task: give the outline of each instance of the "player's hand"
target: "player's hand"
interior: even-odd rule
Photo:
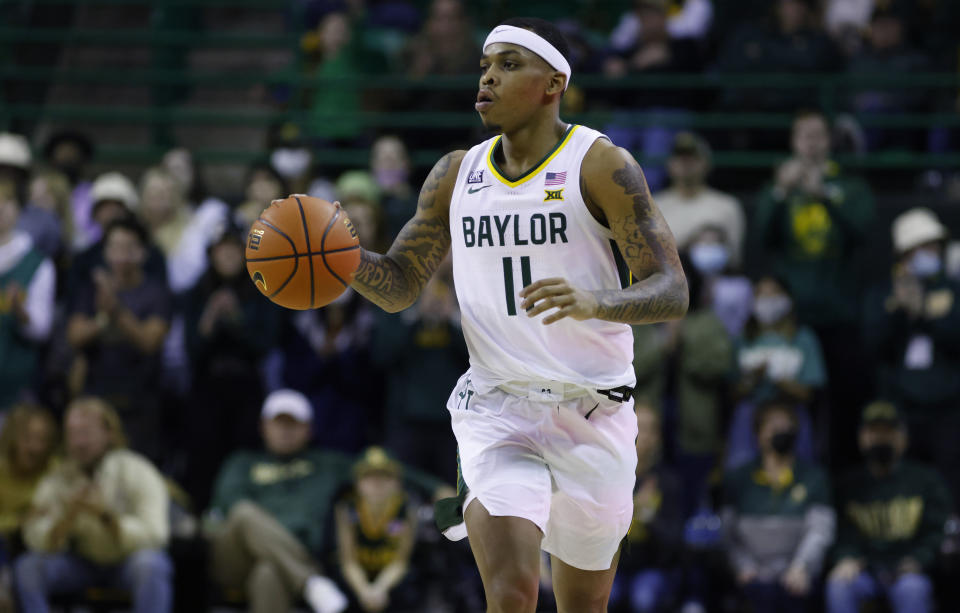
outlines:
[[[562,278],[547,278],[535,282],[522,289],[519,295],[523,300],[520,305],[522,309],[527,310],[528,317],[534,317],[555,307],[557,311],[544,318],[543,323],[550,324],[567,317],[571,317],[577,320],[585,320],[595,317],[598,309],[598,301],[592,293],[574,287]]]
[[[808,573],[802,565],[791,565],[782,578],[781,582],[787,591],[795,596],[803,596],[808,593],[810,586],[810,578]]]
[[[858,576],[863,569],[863,564],[859,560],[849,557],[845,557],[838,562],[830,573],[829,580],[844,581],[851,581]]]

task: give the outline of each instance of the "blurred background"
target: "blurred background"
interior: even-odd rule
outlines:
[[[691,311],[682,322],[635,328],[639,467],[634,522],[622,558],[610,610],[647,612],[958,611],[960,450],[960,250],[951,238],[960,225],[960,4],[951,0],[485,0],[0,0],[0,611],[64,609],[159,611],[333,609],[322,576],[335,580],[355,611],[483,611],[483,593],[466,544],[443,542],[433,525],[432,503],[457,485],[457,456],[444,402],[467,364],[451,272],[445,265],[412,309],[388,316],[350,291],[320,311],[288,312],[268,302],[247,279],[243,256],[246,229],[272,199],[300,192],[343,203],[367,248],[383,251],[415,209],[419,185],[437,158],[487,138],[474,111],[480,47],[490,28],[510,16],[537,16],[557,24],[570,41],[574,78],[562,101],[562,119],[599,129],[636,156],[678,243],[691,287]],[[542,610],[552,607],[545,560]]]

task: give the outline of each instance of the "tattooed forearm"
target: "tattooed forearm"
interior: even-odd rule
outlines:
[[[388,312],[395,312],[406,308],[415,302],[421,290],[444,258],[450,246],[450,236],[448,218],[449,205],[448,196],[443,188],[444,180],[453,168],[458,168],[464,152],[453,152],[440,160],[428,176],[421,190],[416,214],[403,228],[386,255],[363,250],[361,256],[361,262],[351,285],[356,291]]]
[[[653,202],[641,168],[635,163],[628,163],[611,173],[613,182],[621,187],[625,195],[632,197],[632,212],[611,220],[611,228],[627,262],[639,280],[625,290],[595,292],[598,302],[597,317],[604,320],[631,323],[650,323],[683,317],[688,305],[688,289],[673,239],[668,227]]]

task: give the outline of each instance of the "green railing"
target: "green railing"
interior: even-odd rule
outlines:
[[[79,125],[128,124],[152,127],[157,142],[143,147],[120,147],[107,144],[100,148],[101,161],[156,161],[167,143],[156,137],[177,126],[269,126],[285,120],[308,126],[344,121],[372,131],[416,129],[427,125],[432,130],[468,130],[480,126],[470,103],[477,84],[477,76],[437,77],[415,80],[396,74],[354,76],[334,79],[313,77],[298,68],[303,62],[297,57],[288,69],[270,72],[217,72],[159,67],[135,69],[71,70],[0,63],[0,129],[16,121],[74,123]],[[705,93],[738,90],[745,92],[779,90],[812,92],[828,115],[836,115],[853,92],[869,90],[921,90],[944,100],[956,99],[960,86],[960,75],[931,73],[898,75],[778,74],[699,74],[635,76],[615,80],[599,75],[577,75],[573,84],[587,92],[588,110],[592,94],[613,90],[694,90]],[[159,92],[195,87],[212,88],[244,88],[259,85],[288,88],[294,101],[301,91],[317,88],[350,88],[382,99],[384,92],[416,90],[427,101],[431,91],[464,91],[463,112],[422,110],[401,111],[384,108],[353,111],[324,116],[304,109],[250,111],[196,108],[173,103]],[[123,29],[71,29],[0,27],[0,52],[7,46],[24,43],[189,49],[200,48],[287,49],[299,53],[299,33],[273,34],[182,30],[156,24],[153,28]],[[601,128],[612,124],[637,127],[656,126],[702,130],[781,130],[788,127],[793,116],[782,112],[739,112],[734,110],[654,114],[591,110],[578,114],[566,114],[565,119]],[[150,106],[98,106],[80,103],[44,105],[4,103],[2,91],[4,83],[99,85],[150,88],[154,101]],[[960,127],[960,113],[944,111],[925,113],[869,113],[855,116],[862,127],[892,130],[918,130]],[[846,164],[863,168],[915,168],[960,166],[960,153],[926,154],[899,151],[884,151],[841,159]],[[83,0],[86,4],[169,8],[206,6],[241,7],[269,10],[277,5],[267,0]],[[714,162],[719,167],[769,167],[772,155],[754,151],[717,151]],[[247,163],[264,155],[262,150],[230,151],[200,148],[196,156],[207,163]],[[366,163],[368,152],[365,148],[317,152],[320,163]],[[417,151],[413,160],[419,166],[432,164],[442,151]],[[40,4],[65,4],[56,0],[32,0]],[[637,153],[643,161],[657,161]]]

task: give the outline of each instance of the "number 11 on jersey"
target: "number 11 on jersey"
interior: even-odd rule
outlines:
[[[516,301],[518,289],[514,287],[514,278],[513,257],[503,257],[502,260],[504,276],[506,300],[507,312],[509,316],[517,316]],[[529,256],[520,256],[521,279],[522,283],[520,289],[529,285],[532,283],[532,279]]]

